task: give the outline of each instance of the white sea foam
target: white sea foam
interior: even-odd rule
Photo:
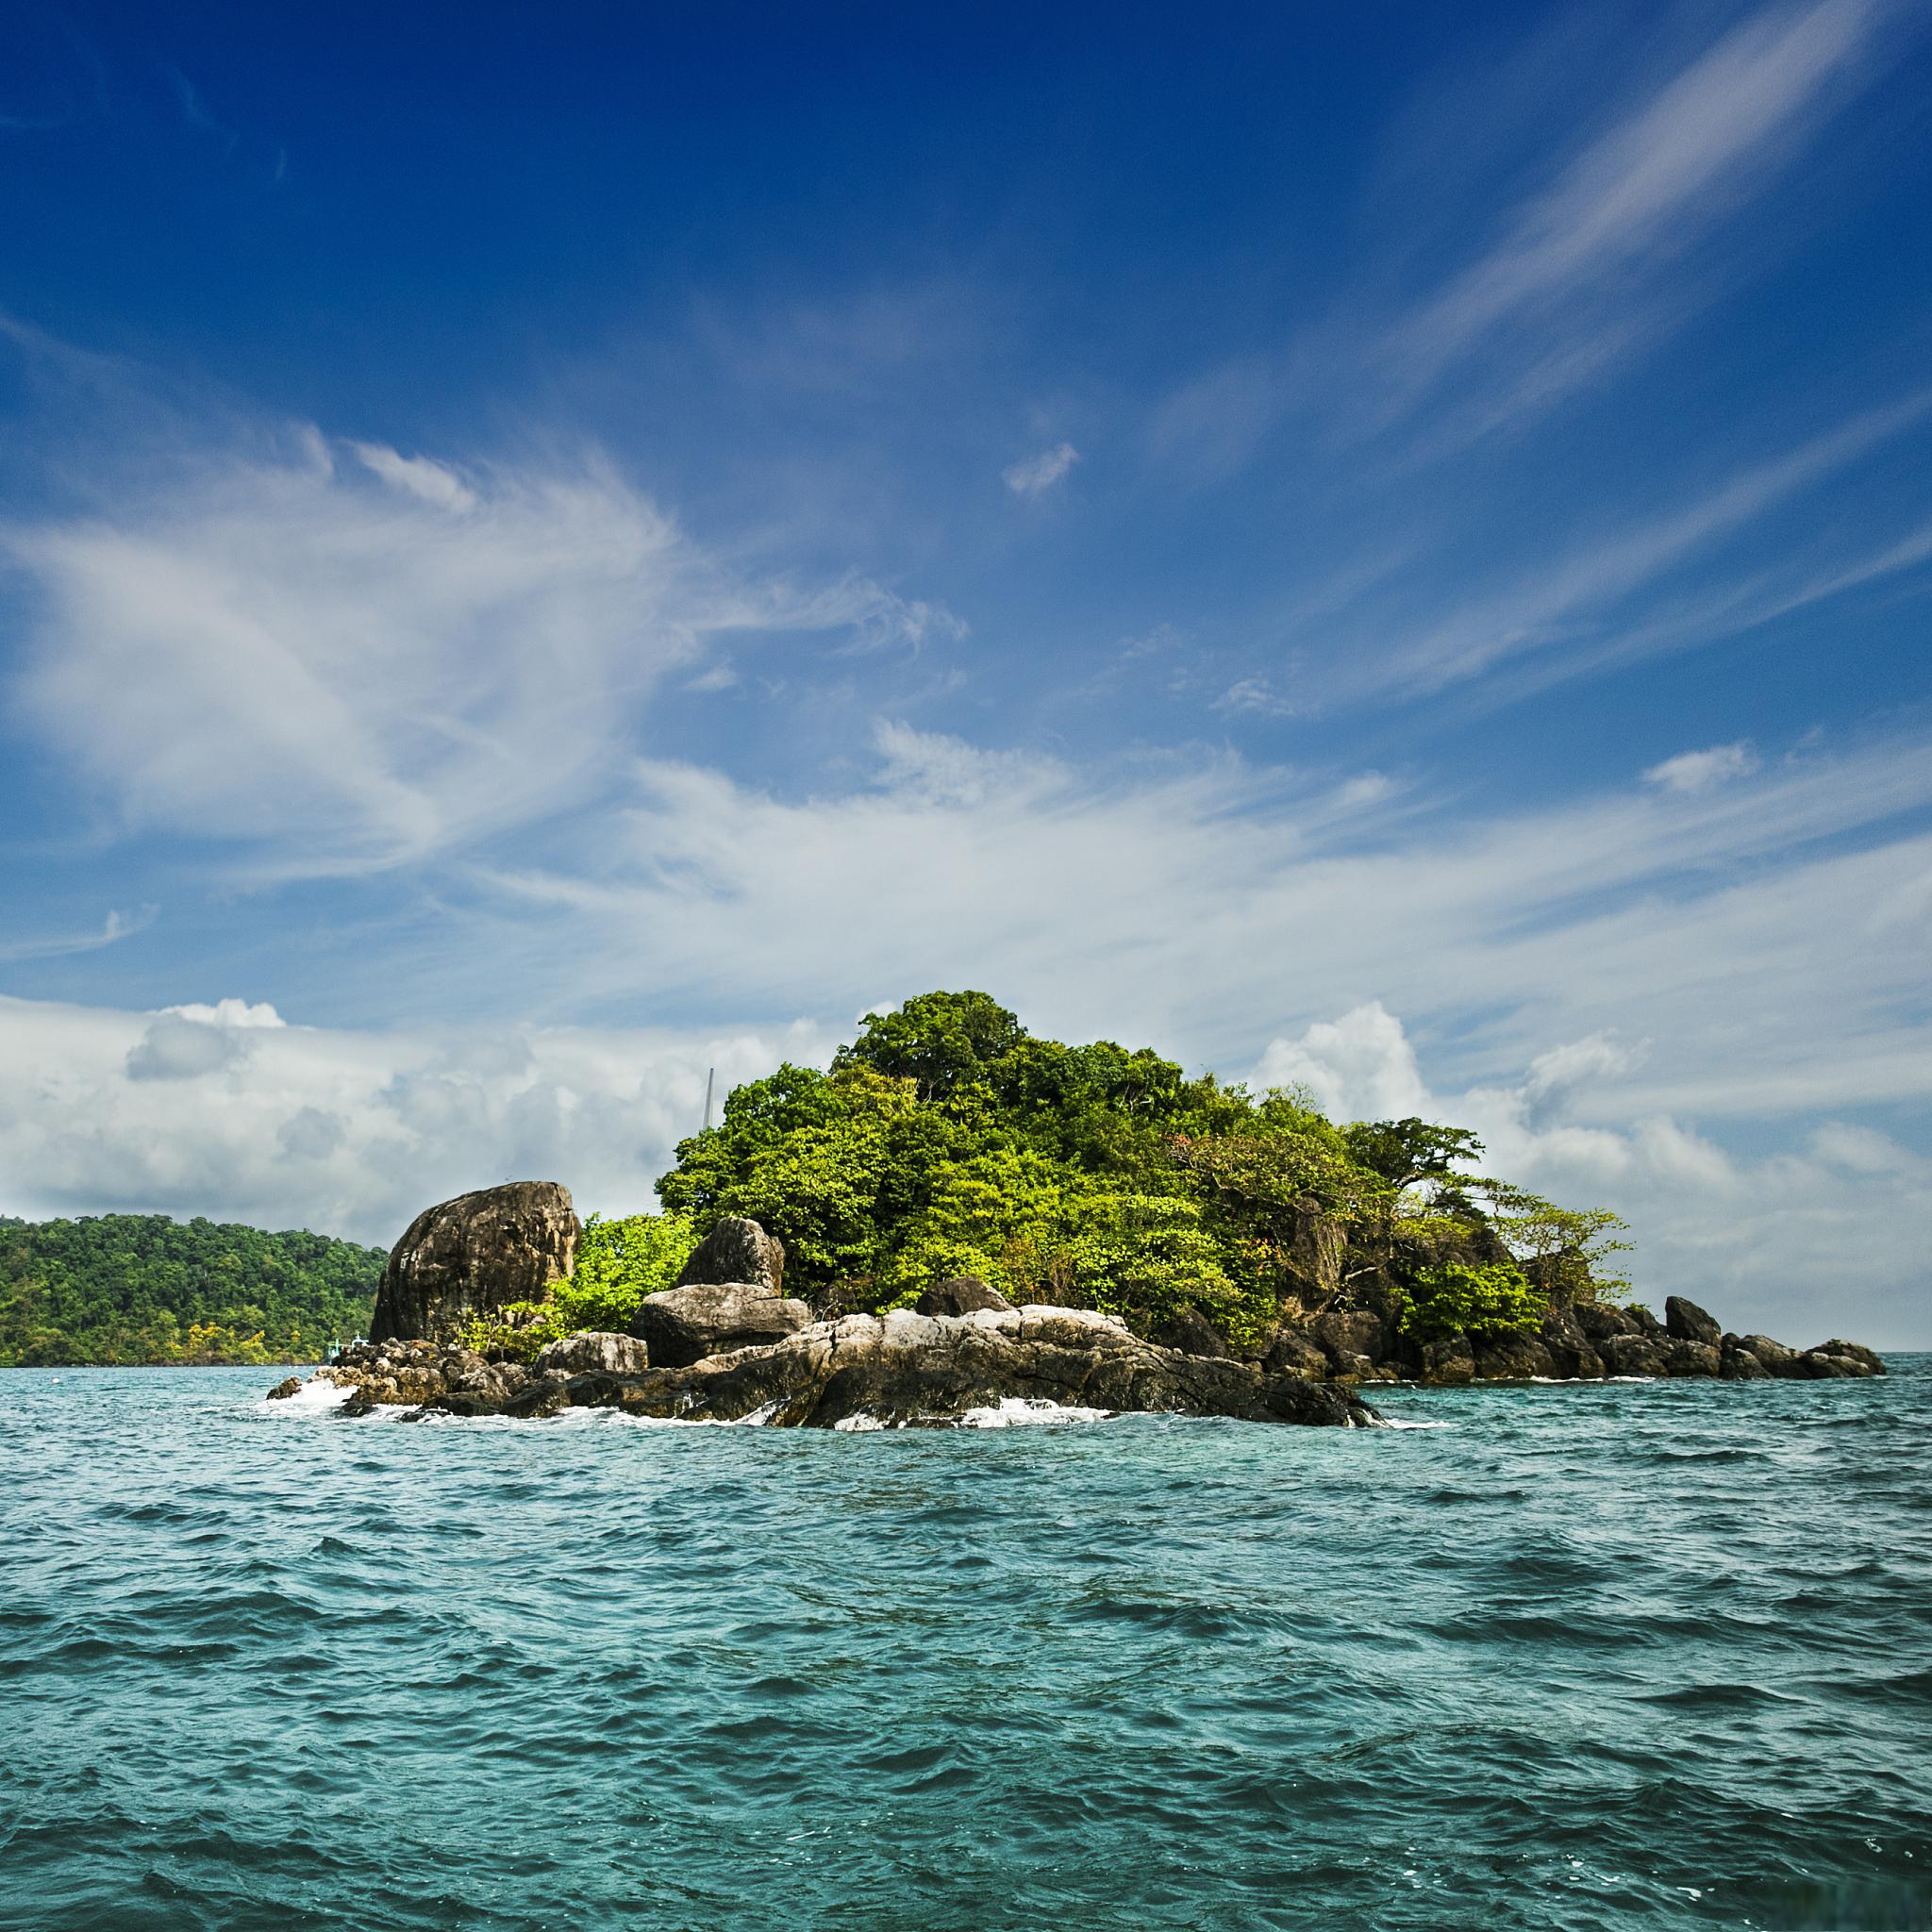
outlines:
[[[350,1389],[325,1380],[308,1380],[291,1395],[276,1400],[262,1398],[254,1405],[258,1411],[282,1417],[300,1417],[332,1412],[348,1400],[354,1391]]]
[[[1455,1425],[1443,1421],[1424,1421],[1384,1417],[1377,1425],[1397,1430],[1426,1430],[1449,1428]]]
[[[1048,1401],[1008,1397],[992,1406],[969,1409],[958,1419],[962,1427],[984,1428],[1100,1422],[1108,1419],[1112,1412],[1105,1409],[1058,1404]]]

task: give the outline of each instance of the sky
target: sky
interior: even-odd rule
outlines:
[[[1932,20],[1910,3],[763,8],[719,4],[428,8],[22,5],[0,12],[0,1213],[199,1212],[389,1243],[422,1205],[511,1176],[566,1180],[583,1210],[637,1211],[720,1084],[828,1057],[863,1013],[935,988],[984,988],[1049,1037],[1119,1040],[1256,1086],[1303,1081],[1339,1119],[1422,1113],[1478,1129],[1495,1173],[1629,1220],[1642,1294],[1690,1293],[1736,1329],[1932,1347],[1924,1228],[1932,1220]]]

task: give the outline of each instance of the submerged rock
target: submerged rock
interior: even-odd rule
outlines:
[[[568,1190],[556,1182],[523,1182],[475,1191],[435,1206],[417,1217],[392,1250],[377,1291],[370,1340],[449,1340],[468,1322],[513,1301],[541,1298],[549,1283],[569,1274],[581,1230]]]
[[[783,1297],[753,1283],[694,1283],[644,1297],[631,1322],[631,1334],[646,1343],[651,1363],[665,1368],[685,1367],[709,1357],[744,1347],[775,1342],[810,1325],[814,1318],[805,1302]]]

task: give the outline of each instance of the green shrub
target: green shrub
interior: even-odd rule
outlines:
[[[466,1325],[460,1339],[477,1351],[529,1361],[546,1342],[581,1330],[625,1331],[640,1303],[648,1295],[670,1287],[697,1242],[691,1220],[683,1214],[638,1215],[608,1221],[593,1215],[584,1227],[571,1275],[555,1283],[543,1300],[508,1304],[493,1317],[478,1318]]]
[[[1452,1259],[1423,1270],[1409,1288],[1401,1319],[1402,1332],[1424,1341],[1460,1331],[1474,1339],[1532,1331],[1540,1324],[1547,1304],[1514,1262],[1477,1264]]]

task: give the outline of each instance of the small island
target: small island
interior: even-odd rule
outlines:
[[[1100,1413],[1144,1411],[1335,1425],[1373,1424],[1365,1385],[1650,1377],[1861,1377],[1885,1372],[1872,1350],[1836,1339],[1804,1349],[1728,1331],[1695,1303],[1672,1295],[1659,1320],[1613,1271],[1623,1224],[1606,1210],[1565,1208],[1474,1170],[1483,1149],[1474,1134],[1412,1119],[1336,1124],[1298,1090],[1252,1092],[1108,1041],[1075,1047],[1036,1038],[984,992],[932,992],[868,1020],[826,1071],[790,1065],[730,1094],[721,1122],[685,1141],[658,1190],[665,1212],[581,1224],[561,1183],[512,1182],[425,1209],[397,1242],[382,1274],[368,1340],[343,1351],[313,1378],[344,1389],[343,1416],[398,1404],[417,1414],[541,1416],[594,1405],[651,1417],[844,1428],[943,1425],[1015,1405]]]

